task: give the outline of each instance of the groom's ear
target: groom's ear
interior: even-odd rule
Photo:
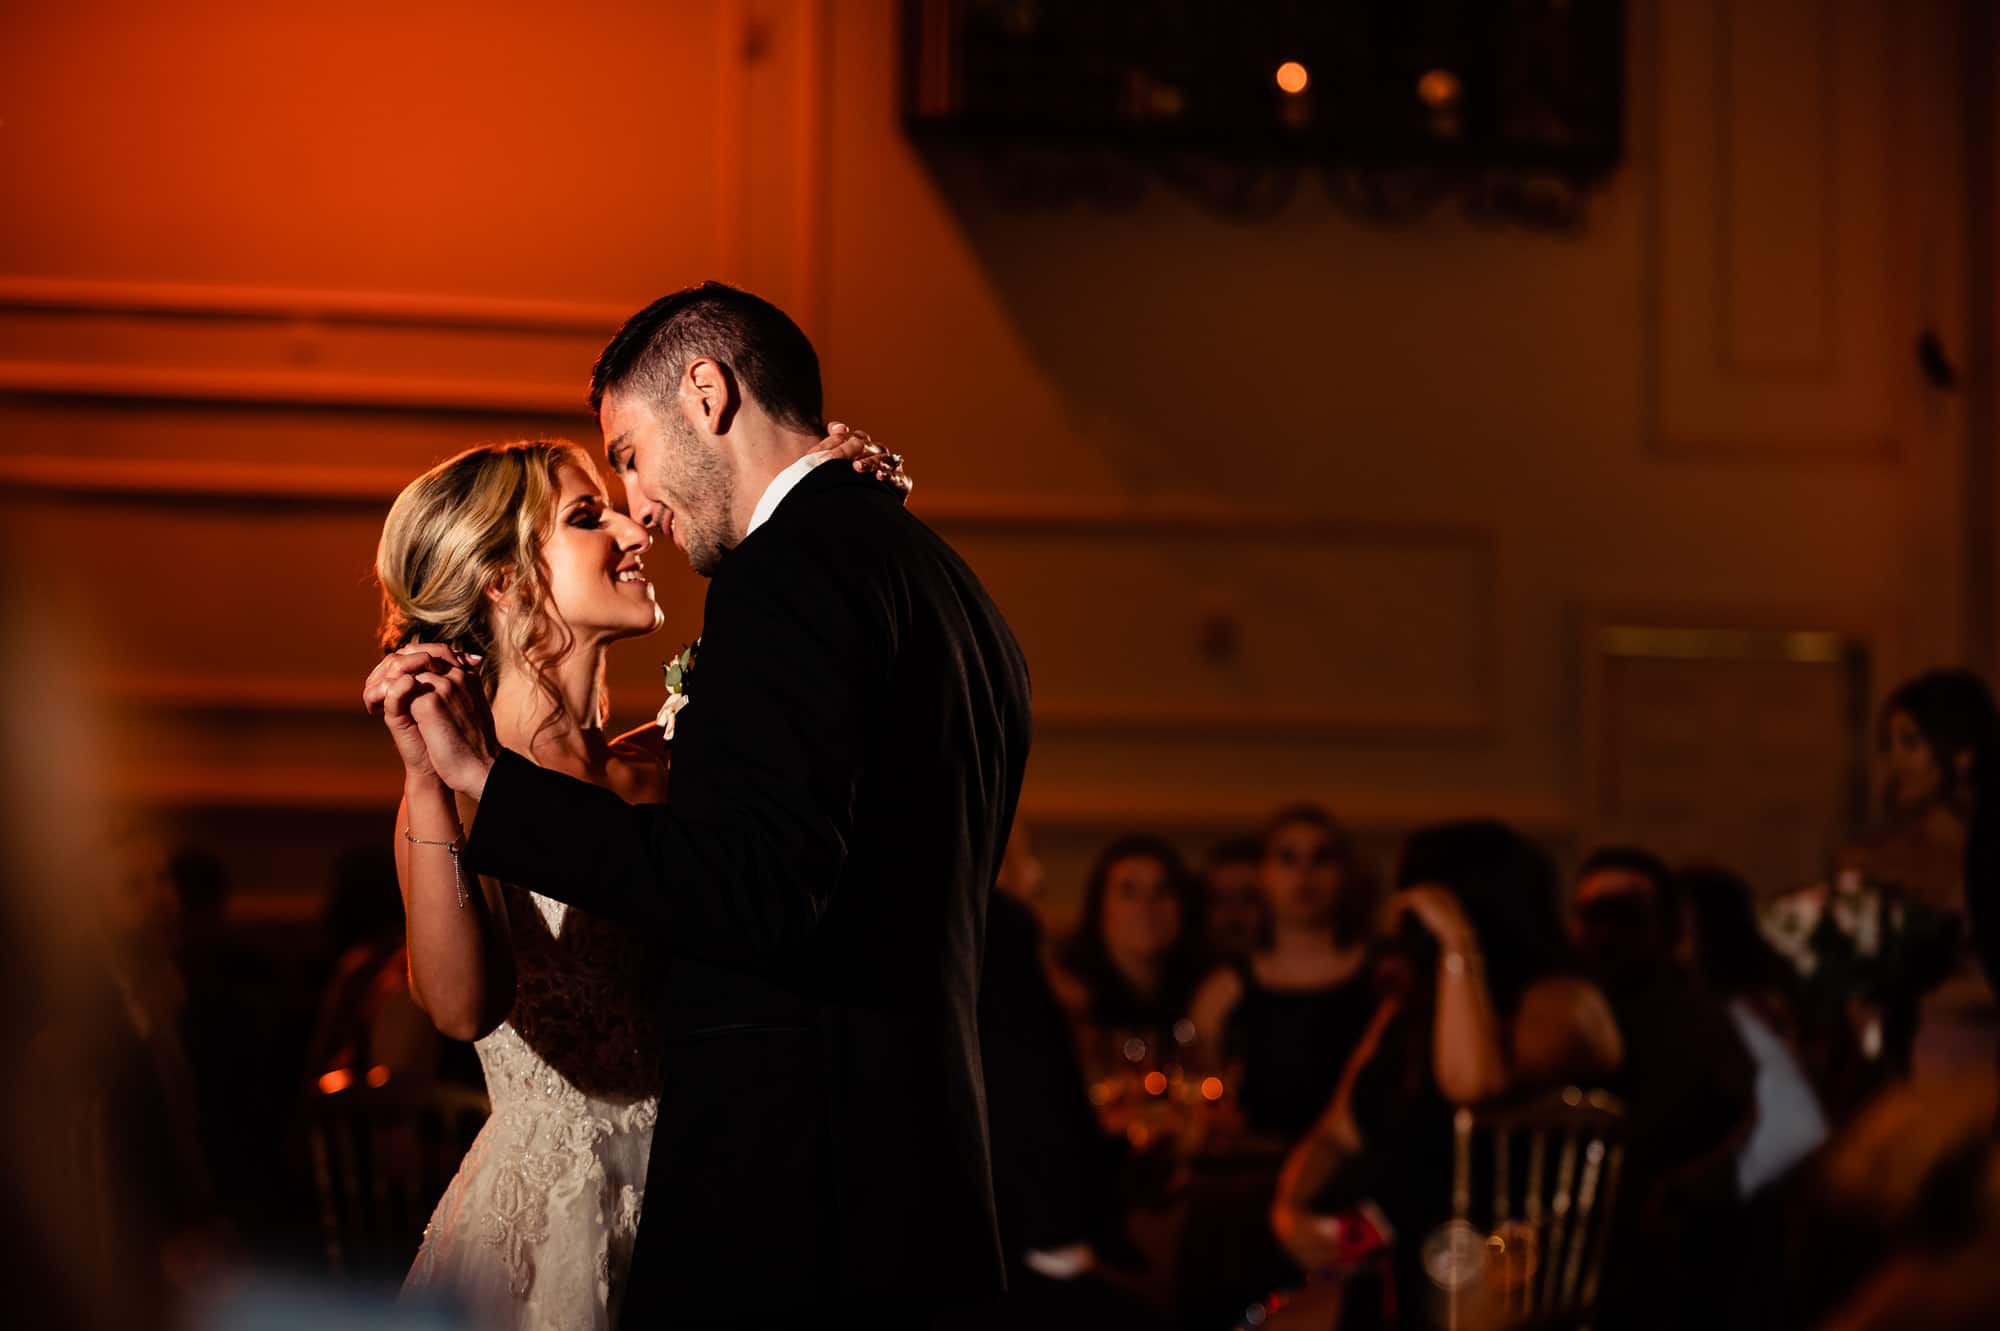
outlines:
[[[709,357],[698,357],[690,362],[685,373],[680,395],[683,407],[693,425],[709,434],[720,435],[728,431],[741,404],[736,378],[725,365]]]

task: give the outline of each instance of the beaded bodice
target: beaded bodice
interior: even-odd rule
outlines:
[[[516,969],[516,998],[508,1020],[477,1044],[494,1111],[568,1109],[611,1117],[615,1129],[634,1110],[650,1125],[661,1083],[661,1050],[654,1011],[659,960],[640,938],[621,926],[540,895],[510,886],[506,890]]]

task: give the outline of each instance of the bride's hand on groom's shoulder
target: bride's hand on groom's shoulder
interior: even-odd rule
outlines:
[[[914,481],[904,469],[902,455],[891,451],[876,442],[864,431],[853,429],[839,422],[831,422],[827,427],[829,432],[820,449],[832,458],[850,462],[856,471],[872,474],[876,479],[892,486],[907,496],[914,488]]]
[[[365,708],[383,719],[406,769],[406,778],[437,776],[456,789],[475,796],[499,749],[484,691],[476,675],[482,658],[460,654],[442,645],[417,642],[389,654],[371,672],[362,690]]]

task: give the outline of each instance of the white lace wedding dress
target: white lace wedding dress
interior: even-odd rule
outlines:
[[[510,1019],[477,1043],[493,1111],[433,1213],[404,1290],[442,1289],[466,1301],[484,1326],[536,1331],[610,1331],[630,1267],[662,1074],[652,1013],[657,961],[627,930],[539,895],[511,886],[505,889],[516,961],[517,991]]]

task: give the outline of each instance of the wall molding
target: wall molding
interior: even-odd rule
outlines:
[[[1744,356],[1737,348],[1733,318],[1735,270],[1730,235],[1737,203],[1734,190],[1734,148],[1731,130],[1738,102],[1734,63],[1737,21],[1743,10],[1726,0],[1713,0],[1716,35],[1712,104],[1716,109],[1716,214],[1714,223],[1715,331],[1719,369],[1751,379],[1826,382],[1837,376],[1840,314],[1837,212],[1839,151],[1837,41],[1838,6],[1826,0],[1813,0],[1821,16],[1814,56],[1819,87],[1818,112],[1824,131],[1817,145],[1817,242],[1821,247],[1821,283],[1817,354],[1804,362],[1764,361]]]
[[[584,415],[584,369],[637,304],[298,287],[66,278],[0,273],[0,329],[16,349],[49,345],[41,330],[69,332],[94,322],[116,335],[90,338],[75,355],[0,354],[0,393],[42,398],[346,409],[469,415]],[[712,223],[717,273],[775,295],[811,335],[826,337],[831,298],[829,209],[833,164],[834,0],[720,0],[715,51],[723,140]],[[526,375],[403,373],[396,365],[449,363],[453,355],[425,356],[426,349],[489,343],[494,339],[567,343]],[[247,364],[186,363],[175,333],[212,333],[220,328],[262,336]],[[318,352],[328,343],[362,363],[331,367]],[[759,124],[759,104],[786,104],[781,121]],[[408,355],[412,337],[427,344]]]
[[[1492,599],[1498,561],[1496,533],[1478,524],[1367,519],[1245,506],[1187,494],[1139,497],[919,490],[912,509],[959,544],[985,537],[1031,548],[1039,541],[1067,540],[1072,550],[1105,543],[1139,546],[1249,542],[1364,553],[1409,551],[1424,559],[1440,553],[1470,563],[1486,582],[1475,619],[1463,628],[1482,659],[1498,662],[1500,631]],[[1490,741],[1499,731],[1498,667],[1484,683],[1428,698],[1350,699],[1339,691],[1300,691],[1266,701],[1235,697],[1227,689],[1136,698],[1081,686],[1065,695],[1045,688],[1036,705],[1036,723],[1045,736],[1146,737],[1190,733],[1255,740],[1312,739],[1377,744],[1474,745]],[[9,503],[109,504],[168,512],[212,508],[265,508],[351,514],[355,520],[376,521],[411,477],[404,467],[252,461],[129,459],[57,455],[0,456],[0,487]],[[114,704],[187,715],[359,716],[355,680],[288,677],[260,683],[200,674],[201,662],[188,661],[195,674],[110,680],[106,698]]]
[[[1674,815],[1662,814],[1659,801],[1630,803],[1625,778],[1684,760],[1682,740],[1672,739],[1663,759],[1656,733],[1627,734],[1617,727],[1613,704],[1623,691],[1666,669],[1674,680],[1671,703],[1654,705],[1671,705],[1678,724],[1694,733],[1730,725],[1732,712],[1703,710],[1702,688],[1737,697],[1768,686],[1771,669],[1785,671],[1787,698],[1799,699],[1801,682],[1828,682],[1840,699],[1836,715],[1820,717],[1832,756],[1813,767],[1839,790],[1830,795],[1782,766],[1796,745],[1795,718],[1785,718],[1769,733],[1731,731],[1741,764],[1779,780],[1776,789],[1808,801],[1823,793],[1830,799],[1810,833],[1830,846],[1856,831],[1867,807],[1871,653],[1867,632],[1843,625],[1838,615],[1738,608],[1646,614],[1619,613],[1599,607],[1580,610],[1570,618],[1576,646],[1578,737],[1574,802],[1578,828],[1596,840],[1638,840],[1677,855],[1719,860],[1747,873],[1762,892],[1773,891],[1793,880],[1802,882],[1825,866],[1793,863],[1772,867],[1798,848],[1762,822],[1754,838],[1730,814],[1742,810],[1740,790],[1717,801],[1718,776],[1710,769],[1673,792]],[[1701,829],[1701,846],[1681,844],[1691,823]],[[1705,681],[1690,699],[1687,682]]]
[[[307,765],[261,764],[247,770],[239,764],[136,764],[120,767],[111,782],[111,793],[120,800],[140,803],[156,808],[208,808],[331,811],[394,810],[400,797],[399,768],[392,754],[385,754],[385,764],[379,769],[318,764]]]
[[[282,504],[341,508],[359,506],[384,509],[416,474],[402,468],[228,461],[208,459],[111,458],[51,455],[0,456],[0,484],[10,495],[53,500],[122,500],[170,504]]]
[[[1470,523],[1386,521],[1245,506],[1196,495],[1118,496],[919,490],[912,509],[957,542],[987,537],[1031,544],[1043,540],[1125,543],[1291,543],[1323,549],[1446,554],[1475,561],[1489,583],[1497,576],[1497,538],[1493,530]],[[1132,698],[1093,690],[1066,696],[1045,690],[1036,702],[1036,723],[1045,736],[1145,737],[1190,733],[1255,740],[1312,739],[1376,744],[1473,745],[1492,740],[1499,726],[1498,676],[1470,693],[1398,700],[1391,706],[1306,692],[1264,702],[1228,694]],[[378,519],[412,475],[403,467],[258,461],[130,459],[60,455],[0,456],[0,486],[11,503],[114,504],[164,511],[218,507],[301,509]],[[106,681],[105,698],[115,706],[187,716],[244,715],[281,719],[360,715],[354,679],[289,676],[265,681],[205,675],[200,661],[187,661],[180,676],[147,675]],[[1484,658],[1497,661],[1499,631],[1489,587],[1472,633]]]
[[[1843,32],[1858,25],[1826,23],[1816,51],[1826,92],[1822,141],[1810,147],[1822,164],[1821,243],[1827,246],[1820,317],[1829,344],[1822,362],[1794,365],[1757,362],[1738,353],[1729,323],[1731,266],[1725,234],[1737,205],[1728,186],[1731,72],[1727,61],[1733,9],[1721,0],[1698,6],[1651,0],[1631,16],[1628,67],[1634,118],[1632,163],[1639,177],[1641,226],[1641,425],[1644,447],[1657,458],[1712,463],[1814,465],[1835,461],[1880,466],[1900,461],[1902,417],[1892,405],[1881,419],[1855,419],[1823,401],[1805,403],[1804,413],[1841,421],[1826,428],[1804,423],[1749,428],[1731,417],[1730,393],[1801,394],[1840,399],[1843,375],[1871,373],[1881,364],[1905,365],[1906,345],[1897,337],[1870,344],[1867,365],[1852,364],[1840,344],[1855,303],[1837,288],[1848,269],[1840,262],[1842,163],[1855,159],[1837,139]],[[1668,112],[1675,98],[1665,61],[1673,50],[1706,62],[1706,67],[1681,72],[1680,102],[1705,102],[1713,119],[1698,170],[1710,195],[1706,242],[1714,251],[1691,273],[1669,273],[1666,211],[1680,181],[1668,180]],[[1884,26],[1891,48],[1879,54],[1885,133],[1897,144],[1927,127],[1911,123],[1899,27],[1892,14]],[[1908,229],[1892,211],[1884,220],[1880,248],[1865,259],[1884,275],[1886,299],[1895,303],[1901,290],[1893,279],[1894,252]],[[1670,327],[1664,294],[1669,286],[1700,292],[1710,308],[1681,328]],[[1708,362],[1692,383],[1677,382],[1668,349]],[[1669,403],[1702,402],[1693,421],[1672,421]],[[1891,152],[1874,184],[1900,184]],[[1704,21],[1713,27],[1706,41],[1684,35]],[[1903,391],[1894,377],[1889,391]]]
[[[1123,496],[919,489],[910,500],[911,509],[929,522],[961,528],[1083,533],[1240,536],[1386,547],[1455,547],[1491,551],[1497,542],[1493,529],[1473,522],[1380,520],[1235,504],[1196,495]],[[106,499],[192,503],[253,502],[386,506],[416,474],[402,467],[187,459],[109,458],[46,454],[0,455],[0,486],[13,495],[57,499]]]
[[[588,418],[579,384],[540,384],[421,376],[342,374],[305,371],[191,369],[0,359],[0,392],[35,397],[116,401],[150,401],[212,405],[365,409],[478,416],[551,415]]]
[[[1488,742],[1498,730],[1491,706],[1416,708],[1401,704],[1391,713],[1332,705],[1242,705],[1196,701],[1178,704],[1040,696],[1032,707],[1035,730],[1044,739],[1192,734],[1209,739],[1277,739],[1462,746]],[[318,721],[343,718],[372,726],[360,703],[360,678],[287,676],[262,677],[215,674],[113,674],[95,680],[94,694],[110,711],[186,717],[195,728],[202,717],[229,716]],[[620,704],[630,693],[622,686],[614,692],[614,728],[642,724],[651,708],[628,709]]]
[[[453,296],[434,293],[182,283],[40,278],[0,274],[0,313],[249,321],[286,325],[330,324],[549,335],[606,336],[633,312],[627,307],[603,303]]]
[[[0,327],[13,324],[12,346],[57,348],[49,353],[0,357],[0,393],[66,399],[386,410],[424,413],[585,416],[583,366],[631,310],[606,304],[449,296],[440,294],[0,277]],[[452,362],[475,362],[496,342],[540,353],[524,374],[453,373]],[[219,355],[219,344],[201,340],[229,334],[230,356]],[[407,362],[432,367],[415,373],[400,369]]]
[[[1031,779],[1024,790],[1019,817],[1041,831],[1113,833],[1140,828],[1174,832],[1219,834],[1262,825],[1277,804],[1308,797],[1338,811],[1344,826],[1360,836],[1400,835],[1425,824],[1460,817],[1498,817],[1532,836],[1553,839],[1574,838],[1582,829],[1572,807],[1556,795],[1470,790],[1392,796],[1357,788],[1296,792],[1159,792],[1102,787],[1039,786]],[[250,771],[172,764],[129,770],[117,784],[116,794],[162,809],[289,810],[341,813],[393,809],[401,792],[393,757],[379,770],[273,764]]]

